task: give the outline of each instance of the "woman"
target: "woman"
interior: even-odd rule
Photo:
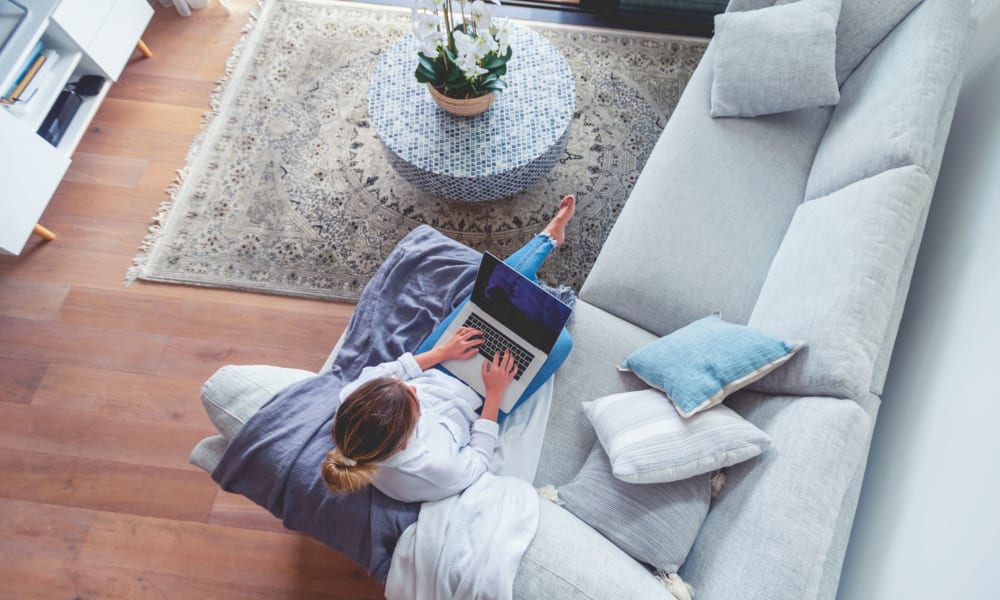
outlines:
[[[398,500],[410,502],[438,500],[464,490],[488,470],[497,439],[500,400],[517,371],[510,352],[496,353],[491,361],[483,362],[482,375],[486,390],[485,399],[461,381],[434,367],[446,360],[474,358],[481,340],[480,331],[461,327],[444,345],[433,347],[462,305],[437,326],[414,354],[406,353],[395,361],[364,369],[358,379],[344,388],[332,431],[335,448],[329,452],[322,466],[322,476],[333,493],[355,492],[370,483],[387,495]],[[547,256],[565,240],[565,227],[575,210],[575,198],[571,194],[562,198],[557,214],[542,232],[503,262],[532,279]],[[569,353],[572,343],[564,330],[549,358],[522,398],[529,396],[548,379]]]

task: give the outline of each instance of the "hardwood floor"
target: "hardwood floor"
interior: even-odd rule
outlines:
[[[264,363],[318,370],[354,308],[346,304],[140,282],[124,289],[124,275],[196,132],[232,46],[239,38],[255,0],[231,0],[232,15],[215,3],[185,19],[156,2],[156,15],[143,37],[155,56],[144,60],[137,51],[95,118],[41,222],[59,235],[52,243],[33,237],[20,257],[0,256],[0,582],[0,599],[99,598],[380,598],[383,589],[349,560],[309,538],[287,531],[268,513],[242,497],[221,492],[207,474],[186,463],[193,444],[214,431],[201,406],[198,388],[217,368],[230,363]]]

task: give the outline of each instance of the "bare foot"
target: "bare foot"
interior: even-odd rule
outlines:
[[[565,227],[575,212],[575,197],[572,195],[566,195],[561,199],[558,212],[542,232],[550,235],[555,241],[558,246],[562,246],[565,239]]]

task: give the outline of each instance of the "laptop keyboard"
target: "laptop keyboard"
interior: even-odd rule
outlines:
[[[488,360],[492,360],[495,353],[509,350],[512,355],[517,366],[517,372],[514,378],[518,380],[534,358],[534,354],[516,343],[475,314],[471,314],[464,323],[464,327],[469,327],[483,332],[484,341],[478,348],[478,353]]]

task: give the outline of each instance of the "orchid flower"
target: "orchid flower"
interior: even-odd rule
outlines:
[[[492,19],[495,12],[495,6],[480,0],[477,0],[471,3],[470,8],[471,14],[475,28],[479,31],[485,32],[489,30]]]

